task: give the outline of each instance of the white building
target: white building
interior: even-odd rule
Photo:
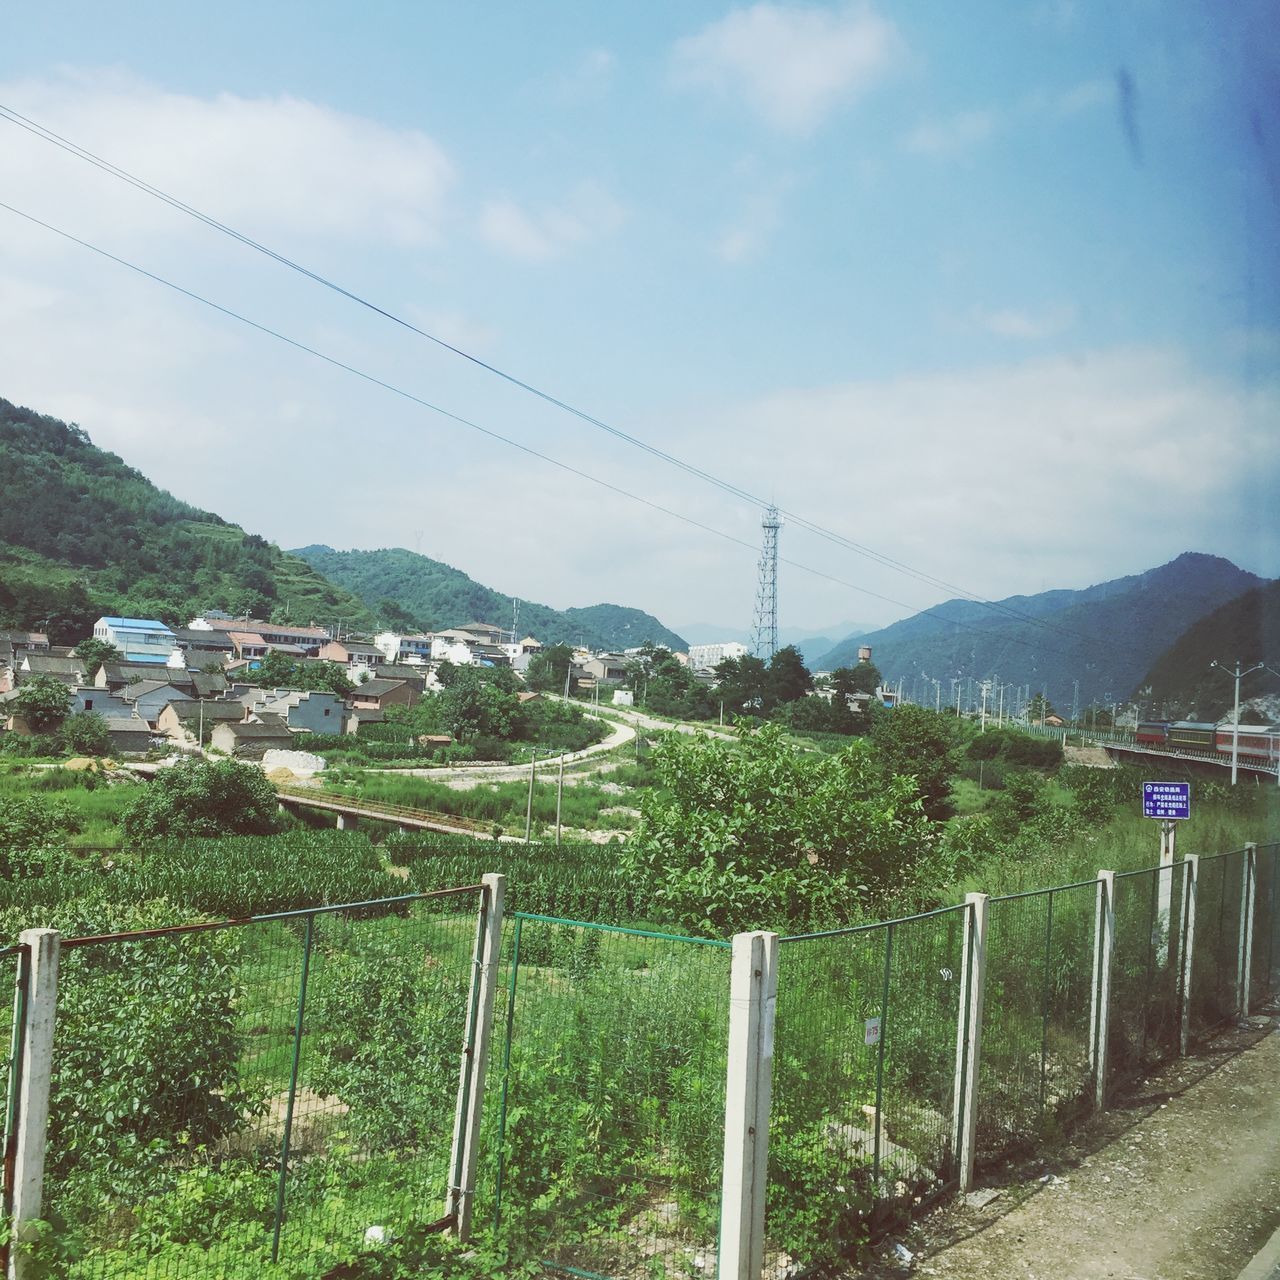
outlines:
[[[388,662],[416,664],[429,661],[432,656],[432,643],[434,637],[430,634],[401,634],[384,632],[374,636],[374,645],[384,653]]]
[[[117,647],[125,663],[169,664],[178,648],[176,638],[168,626],[159,621],[112,617],[102,617],[94,624],[93,637]],[[173,665],[185,665],[180,656]]]
[[[688,652],[688,662],[691,670],[712,670],[721,662],[727,659],[744,657],[750,653],[748,646],[739,642],[729,641],[711,644],[691,645]]]

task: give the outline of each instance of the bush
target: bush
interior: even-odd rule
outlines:
[[[111,754],[111,741],[105,718],[94,712],[81,712],[70,715],[63,723],[60,735],[66,750],[73,755],[86,756],[105,756]]]
[[[158,772],[151,784],[124,814],[124,832],[130,840],[154,840],[169,837],[268,834],[282,827],[275,790],[260,769],[226,759],[212,764],[187,762]]]

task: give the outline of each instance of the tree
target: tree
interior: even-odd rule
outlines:
[[[1054,707],[1042,693],[1038,693],[1033,696],[1028,705],[1028,722],[1033,724],[1042,722],[1050,715],[1056,714]]]
[[[53,676],[39,675],[24,682],[13,704],[31,729],[38,734],[51,732],[58,727],[67,716],[71,702],[70,690]]]
[[[857,693],[872,694],[883,684],[883,677],[878,668],[871,661],[861,661],[856,666],[837,669],[832,675],[834,688],[841,689],[847,694]]]
[[[662,787],[644,797],[642,829],[625,854],[636,873],[646,876],[662,913],[688,928],[722,935],[749,928],[801,928],[848,919],[859,912],[912,903],[928,873],[937,842],[908,778],[885,777],[873,747],[857,740],[839,755],[815,757],[791,750],[779,725],[742,733],[738,743],[672,734],[665,738],[654,755]]]
[[[92,682],[100,668],[107,663],[119,663],[123,656],[115,645],[93,636],[78,642],[73,651],[74,655],[82,659],[85,664],[85,676],[87,681]]]
[[[474,668],[458,668],[455,677],[442,695],[442,717],[451,734],[460,742],[489,737],[511,740],[524,737],[528,727],[528,716],[515,693],[504,691]]]
[[[716,702],[709,691],[686,665],[678,660],[668,648],[646,643],[635,658],[627,664],[627,683],[646,708],[658,714],[682,719],[707,720],[715,715]]]
[[[238,679],[245,683],[267,688],[286,688],[331,692],[340,697],[350,694],[355,687],[344,667],[337,662],[309,660],[296,661],[272,649],[263,657],[257,668],[238,673]]]
[[[525,676],[526,683],[529,689],[547,692],[563,692],[566,686],[566,679],[572,663],[572,648],[566,644],[555,644],[541,650],[531,657]]]
[[[212,837],[223,835],[271,834],[282,827],[274,788],[259,768],[229,760],[212,763],[190,762],[158,771],[154,779],[124,814],[123,829],[129,840]]]
[[[768,707],[769,684],[767,668],[761,659],[751,654],[738,658],[729,658],[722,661],[715,669],[718,684],[717,691],[724,704],[726,711],[731,711],[734,715],[745,714],[763,715]]]
[[[86,756],[105,756],[111,754],[111,741],[105,717],[95,712],[82,712],[70,715],[63,723],[60,733],[64,745],[73,755]]]
[[[935,821],[943,820],[953,812],[950,796],[952,782],[958,770],[958,744],[954,719],[928,709],[908,704],[902,704],[873,718],[870,737],[879,752],[885,777],[907,776],[913,779],[926,814]]]
[[[795,701],[806,696],[813,688],[813,679],[799,650],[793,644],[776,650],[770,661],[768,676],[768,697],[771,706]]]

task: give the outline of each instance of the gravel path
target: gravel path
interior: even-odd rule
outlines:
[[[934,1276],[962,1280],[1234,1280],[1280,1224],[1280,1020],[1274,1007],[1204,1048],[1197,1057],[1176,1062],[1144,1083],[1136,1096],[1096,1120],[1036,1168],[1011,1171],[993,1183],[1002,1193],[985,1208],[950,1207],[923,1221],[903,1238],[916,1257],[909,1268],[885,1258],[858,1274],[864,1277]]]

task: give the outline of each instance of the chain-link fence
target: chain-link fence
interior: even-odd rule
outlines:
[[[952,1183],[956,1169],[957,1020],[963,1011],[967,905],[877,925],[780,940],[766,1236],[775,1269],[790,1262],[809,1268],[846,1255],[888,1214],[912,1209],[930,1194]]]
[[[292,1274],[320,1274],[367,1241],[444,1219],[455,1109],[474,982],[473,953],[482,888],[471,886],[442,894],[296,912],[242,922],[63,940],[59,979],[56,1042],[45,1165],[45,1215],[60,1224],[52,1270],[79,1280],[255,1275],[270,1261],[288,1262]]]
[[[538,1251],[553,1269],[620,1280],[715,1275],[722,1172],[730,958],[729,944],[515,912],[505,991],[497,1015],[506,1032],[494,1055],[498,1120],[495,1217],[506,1233]]]
[[[1056,1132],[1087,1099],[1092,1081],[1091,1026],[1097,881],[1088,881],[1058,888],[992,898],[988,905],[986,992],[976,1111],[976,1157],[980,1164],[1004,1158]]]
[[[1232,1020],[1238,1011],[1238,963],[1246,855],[1243,849],[1220,855],[1199,858],[1196,896],[1192,970],[1190,988],[1190,1031],[1193,1038],[1203,1037]]]

